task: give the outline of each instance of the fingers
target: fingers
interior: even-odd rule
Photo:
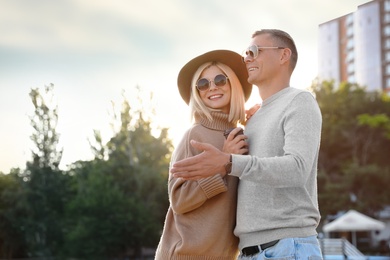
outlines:
[[[204,176],[203,170],[204,170],[201,164],[198,163],[202,161],[200,155],[197,155],[180,161],[174,164],[173,165],[170,171],[174,178],[182,178],[186,180],[199,180],[199,179],[207,177],[208,176]]]
[[[215,147],[207,143],[203,143],[195,141],[196,140],[191,140],[190,142],[193,147],[200,151],[204,151],[211,150]]]
[[[180,172],[188,171],[188,169],[194,169],[196,166],[201,160],[202,154],[198,154],[200,155],[193,156],[174,163],[172,166],[171,171],[172,173],[182,171]]]
[[[230,134],[228,136],[227,140],[232,140],[236,138],[238,136],[240,136],[242,138],[241,136],[243,135],[243,129],[240,127],[238,127],[236,128],[230,132]],[[244,140],[246,138],[245,136]]]
[[[181,177],[185,176],[189,176],[190,178],[199,176],[199,172],[202,170],[202,166],[201,162],[205,162],[203,161],[208,158],[208,154],[212,154],[215,150],[216,148],[212,145],[207,143],[203,143],[192,140],[190,142],[192,146],[200,151],[204,151],[203,152],[197,155],[190,157],[184,159],[174,163],[170,171],[171,173],[178,174],[180,173],[180,175],[174,175]]]
[[[224,171],[224,165],[228,159],[229,155],[221,151],[212,145],[210,144],[197,142],[193,140],[189,141],[193,147],[202,152],[197,155],[190,157],[174,163],[170,171],[174,178],[182,178],[188,180],[195,180],[208,177],[213,175],[218,174]]]
[[[249,150],[248,147],[248,143],[244,140],[243,140],[238,143],[237,144],[236,149],[234,153],[235,154],[248,154]]]
[[[228,140],[231,138],[229,138],[226,140],[225,141],[222,151],[226,153],[233,154],[243,154],[248,152],[248,144],[246,140],[247,137],[244,135],[239,135],[232,140]]]
[[[187,180],[198,180],[202,178],[203,178],[203,176],[195,174],[196,173],[180,172],[179,173],[175,173],[172,175],[176,178],[181,178]]]
[[[255,104],[255,105],[250,108],[251,109],[245,110],[246,118],[248,120],[252,117],[261,106],[260,104]]]
[[[182,178],[188,180],[193,180],[200,179],[201,177],[196,163],[192,162],[196,160],[189,160],[185,159],[174,164],[170,171],[174,178]],[[184,164],[186,165],[184,166],[180,166]],[[193,158],[195,157],[191,157],[191,159]]]
[[[256,104],[248,110],[252,111],[250,112],[253,114],[262,106],[260,104]]]

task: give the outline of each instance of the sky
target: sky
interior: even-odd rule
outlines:
[[[33,132],[29,118],[35,111],[28,93],[33,87],[42,89],[49,84],[54,84],[55,102],[58,106],[59,119],[57,131],[60,135],[59,147],[64,150],[60,168],[67,169],[68,165],[76,161],[93,159],[89,143],[95,130],[101,131],[105,142],[114,134],[111,126],[113,111],[119,111],[124,96],[129,100],[132,107],[155,112],[153,124],[156,128],[161,127],[169,128],[170,137],[176,145],[186,128],[190,127],[189,110],[177,91],[177,75],[182,66],[191,59],[205,52],[217,49],[228,49],[240,53],[248,46],[254,31],[266,28],[283,29],[295,39],[299,55],[298,63],[291,80],[291,86],[302,89],[308,88],[317,76],[318,26],[322,23],[356,11],[359,5],[370,2],[366,0],[274,0],[270,1],[252,0],[233,1],[219,0],[65,0],[0,0],[0,172],[7,173],[13,168],[25,168],[25,163],[30,160],[33,143],[30,138]],[[256,88],[246,105],[248,107],[260,101]],[[138,96],[143,100],[142,104],[136,100]],[[153,99],[148,98],[152,92]]]

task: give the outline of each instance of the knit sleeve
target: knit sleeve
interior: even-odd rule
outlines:
[[[219,174],[206,178],[195,181],[191,180],[185,180],[181,178],[174,178],[171,173],[169,176],[168,188],[170,203],[172,208],[175,213],[180,214],[186,213],[195,209],[201,206],[209,199],[219,194],[227,191],[227,186],[225,181]],[[188,157],[196,155],[196,152],[190,144],[190,139],[197,139],[196,132],[189,129],[183,137],[176,149],[172,157],[172,163]]]
[[[251,156],[247,156],[233,155],[233,163],[232,174],[243,180],[249,180],[257,182],[266,183],[273,187],[300,187],[305,184],[317,159],[320,141],[321,125],[321,114],[317,103],[312,95],[307,92],[302,92],[294,97],[285,107],[281,106],[283,110],[282,116],[277,120],[281,125],[283,137],[279,138],[280,142],[274,136],[272,140],[275,144],[270,143],[259,145],[262,149],[266,149],[265,146],[278,144],[282,149],[280,154],[269,154],[260,157],[255,153]]]

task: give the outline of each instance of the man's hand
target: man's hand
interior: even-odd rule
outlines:
[[[179,178],[190,180],[196,180],[212,176],[216,174],[220,174],[224,176],[226,174],[224,166],[229,160],[230,155],[222,152],[213,146],[207,143],[202,143],[191,140],[191,145],[195,148],[199,150],[204,150],[201,154],[191,157],[182,160],[174,163],[170,171],[174,177]]]

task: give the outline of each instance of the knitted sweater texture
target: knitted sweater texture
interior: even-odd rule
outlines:
[[[315,99],[309,92],[288,87],[265,100],[260,108],[247,123],[245,133],[248,137],[249,147],[249,156],[241,155],[233,155],[233,165],[231,175],[239,177],[237,217],[237,225],[234,232],[240,239],[239,248],[262,244],[278,239],[293,237],[305,237],[317,234],[316,229],[320,219],[317,197],[317,168],[322,120],[320,110]]]
[[[238,238],[234,236],[233,232],[235,225],[236,214],[238,178],[231,176],[223,178],[218,174],[211,177],[195,181],[187,181],[180,178],[173,178],[170,173],[168,184],[168,188],[170,204],[166,217],[163,232],[155,256],[155,260],[179,259],[192,260],[196,259],[223,260],[237,259],[238,251]],[[228,115],[218,112],[213,112],[213,121],[211,122],[204,118],[197,117],[194,125],[188,129],[172,155],[172,163],[200,153],[189,144],[191,139],[212,144],[217,148],[222,149],[224,141],[223,131],[228,128],[236,126],[228,122]]]

